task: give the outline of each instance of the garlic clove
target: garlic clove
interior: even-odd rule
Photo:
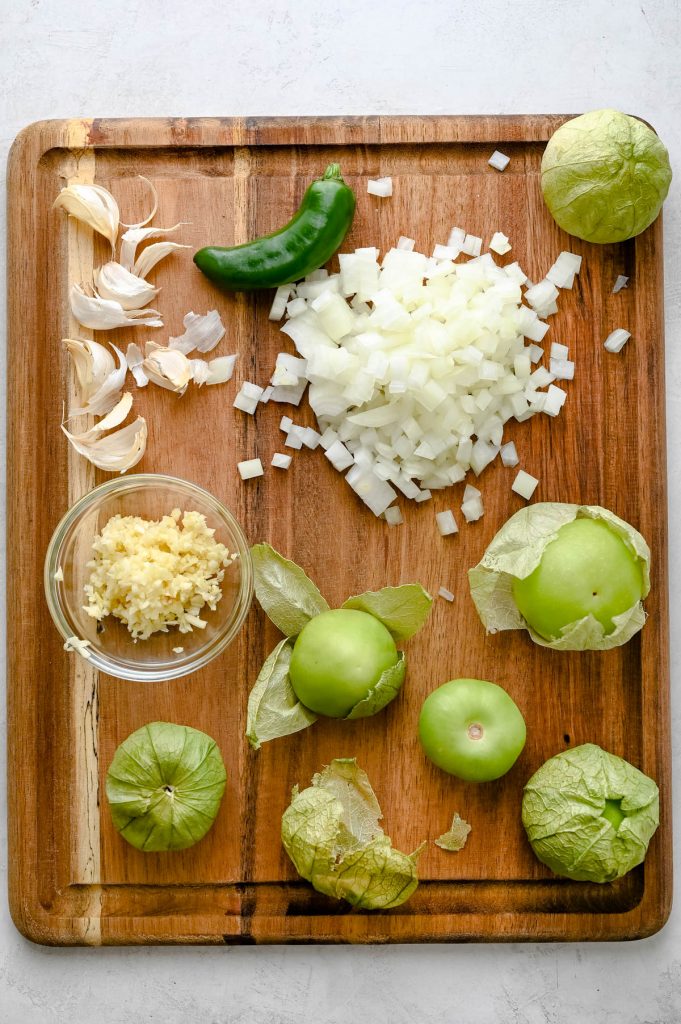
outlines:
[[[138,463],[144,455],[147,441],[147,426],[144,418],[139,417],[130,424],[104,437],[98,437],[94,440],[83,441],[83,435],[72,435],[62,423],[62,429],[73,448],[100,469],[110,472],[124,472]]]
[[[122,353],[115,345],[111,345],[118,358],[118,366],[110,371],[97,389],[89,394],[84,405],[71,411],[70,417],[88,414],[93,415],[105,415],[116,405],[120,398],[128,367],[126,360]]]
[[[79,323],[94,330],[106,330],[124,326],[138,326],[159,327],[163,326],[163,322],[158,311],[151,309],[124,310],[120,303],[114,300],[105,299],[98,296],[88,296],[80,285],[76,284],[71,286],[70,297],[71,311]]]
[[[144,372],[153,383],[179,394],[183,394],[193,374],[191,363],[183,353],[167,348],[162,348],[152,344],[147,345],[147,355],[143,364]]]
[[[110,192],[101,186],[75,183],[63,188],[53,203],[53,208],[63,208],[71,216],[90,226],[94,230],[107,238],[114,249],[119,226],[119,210],[116,200]]]
[[[205,353],[212,351],[225,334],[225,328],[217,310],[213,310],[202,316],[190,311],[183,319],[185,330],[184,334],[175,338],[171,337],[169,341],[169,348],[182,352],[187,355],[195,349]]]
[[[88,429],[82,433],[75,435],[81,443],[87,444],[97,439],[101,434],[118,426],[125,420],[132,406],[133,398],[131,393],[125,393],[105,416]],[[66,422],[82,413],[78,412],[72,414]]]
[[[82,339],[68,339],[61,339],[72,360],[74,367],[82,400],[86,402],[101,386],[105,379],[115,368],[115,360],[109,351],[102,345],[94,341]]]
[[[118,302],[124,310],[137,310],[151,302],[159,294],[159,289],[127,270],[117,262],[111,261],[93,271],[93,277],[96,290],[99,297]]]

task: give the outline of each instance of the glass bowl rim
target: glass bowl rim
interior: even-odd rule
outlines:
[[[63,515],[53,532],[48,545],[44,561],[43,580],[46,600],[53,623],[65,641],[74,635],[68,626],[58,594],[58,581],[53,578],[59,567],[57,557],[65,537],[87,510],[100,499],[120,490],[143,489],[152,485],[174,487],[193,492],[210,507],[216,517],[223,520],[232,532],[240,562],[240,584],[232,618],[228,621],[224,630],[207,650],[197,652],[196,656],[182,663],[161,668],[149,668],[119,665],[95,648],[90,649],[90,657],[83,660],[97,670],[126,681],[145,682],[165,681],[180,678],[203,668],[226,649],[240,631],[251,605],[254,591],[253,569],[248,542],[242,528],[232,513],[218,498],[201,486],[182,478],[160,473],[141,473],[116,477],[103,482],[79,498]]]

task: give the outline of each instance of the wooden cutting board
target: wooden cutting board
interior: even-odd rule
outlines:
[[[663,926],[671,903],[671,855],[662,242],[661,220],[636,239],[621,245],[591,247],[560,232],[541,202],[539,171],[543,147],[563,116],[51,121],[32,125],[14,143],[9,166],[9,649],[8,710],[10,898],[17,928],[36,941],[60,944],[622,939],[646,936]],[[207,668],[175,683],[137,684],[101,676],[63,648],[42,596],[42,563],[51,533],[70,504],[104,477],[71,452],[59,429],[63,401],[72,393],[73,377],[59,340],[76,329],[68,311],[67,286],[108,258],[107,243],[50,206],[67,181],[98,182],[113,191],[126,221],[138,220],[148,205],[145,174],[160,192],[157,226],[189,221],[176,238],[192,245],[239,242],[272,230],[289,218],[309,181],[336,160],[358,196],[358,214],[344,249],[376,244],[384,250],[406,233],[427,253],[457,224],[487,240],[496,229],[510,236],[515,260],[537,281],[565,247],[585,256],[573,291],[563,293],[546,342],[566,342],[578,368],[562,416],[509,425],[525,469],[541,480],[534,499],[606,505],[640,529],[652,546],[654,574],[646,627],[627,646],[611,652],[558,654],[536,646],[520,631],[486,637],[469,597],[465,576],[502,523],[523,503],[510,489],[515,472],[496,464],[480,477],[486,515],[451,539],[437,535],[434,512],[461,504],[462,484],[419,506],[403,501],[405,524],[392,529],[369,513],[319,451],[295,453],[289,472],[273,471],[245,484],[237,477],[236,461],[282,450],[279,418],[290,409],[269,404],[252,419],[231,407],[240,380],[268,381],[276,353],[291,346],[267,317],[272,294],[223,296],[193,267],[190,251],[169,258],[154,272],[165,328],[110,332],[99,340],[165,342],[189,311],[219,310],[228,330],[216,354],[239,351],[238,371],[231,384],[175,396],[152,386],[134,396],[151,434],[141,469],[181,475],[211,490],[233,510],[251,542],[266,540],[309,571],[333,606],[352,593],[418,579],[433,593],[443,584],[456,594],[453,605],[437,599],[429,626],[408,645],[409,673],[403,692],[381,716],[350,723],[322,721],[306,732],[250,750],[244,737],[247,694],[278,635],[255,604],[237,643]],[[280,819],[292,792],[335,756],[356,756],[368,773],[384,811],[385,831],[406,852],[444,832],[456,810],[473,825],[466,850],[454,855],[429,844],[419,863],[421,885],[406,905],[384,913],[357,911],[318,894],[296,876],[279,840]],[[659,782],[663,817],[644,864],[614,884],[596,885],[557,879],[534,858],[519,820],[522,785],[548,756],[588,740],[625,757]],[[195,849],[166,855],[138,853],[115,833],[103,795],[103,779],[116,746],[134,729],[159,718],[198,727],[216,737],[226,762],[229,783],[215,827]],[[475,786],[447,777],[423,758],[415,728],[422,700],[441,682],[462,675],[492,679],[509,690],[527,718],[528,744],[512,771],[497,783]],[[633,339],[618,356],[606,353],[601,342],[618,325],[630,329]],[[366,179],[391,174],[395,195],[386,201],[366,195]],[[512,158],[502,175],[486,164],[497,145]],[[611,294],[618,273],[630,276],[628,290]],[[294,418],[311,425],[312,414],[304,404]]]

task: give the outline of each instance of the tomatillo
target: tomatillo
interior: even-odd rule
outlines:
[[[638,557],[605,522],[588,518],[577,518],[560,528],[555,539],[548,544],[536,569],[526,578],[513,580],[513,597],[520,612],[527,622],[540,636],[549,641],[560,637],[562,629],[590,614],[603,626],[606,636],[615,630],[614,617],[627,611],[640,601],[643,593],[643,577]]]
[[[419,722],[419,737],[426,755],[441,769],[465,781],[484,782],[500,778],[512,767],[525,745],[526,729],[524,718],[516,704],[505,690],[491,682],[477,679],[461,678],[446,682],[428,696],[422,707]]]
[[[368,613],[351,609],[334,609],[316,615],[305,625],[295,642],[289,669],[289,678],[296,695],[303,705],[314,712],[333,718],[345,718],[359,702],[365,699],[376,685],[384,672],[398,662],[398,653],[395,643],[388,629],[376,618]]]

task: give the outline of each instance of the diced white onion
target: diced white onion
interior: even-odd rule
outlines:
[[[402,524],[404,521],[402,513],[398,506],[393,506],[386,509],[384,516],[389,525],[394,526]]]
[[[613,294],[616,294],[626,287],[628,286],[629,277],[624,275],[618,275],[615,282],[614,286],[612,290]]]
[[[263,467],[260,458],[256,458],[254,459],[242,461],[237,464],[237,468],[242,480],[248,480],[263,475]]]
[[[367,190],[368,194],[384,198],[392,196],[393,192],[393,185],[391,177],[384,177],[376,179],[369,179],[367,183]]]
[[[504,171],[510,161],[511,158],[497,150],[495,150],[489,159],[488,164],[495,169],[499,171]]]
[[[539,480],[523,470],[519,470],[511,489],[516,493],[527,500],[531,498],[538,484]]]
[[[438,596],[450,603],[454,601],[454,594],[449,590],[445,587],[441,586],[438,591]]]
[[[342,471],[354,464],[354,459],[352,455],[340,440],[335,440],[325,452],[326,457],[338,472]]]
[[[562,359],[550,358],[550,372],[557,380],[572,380],[574,377],[574,372],[575,366],[574,362],[567,359]]]
[[[436,513],[436,517],[435,515],[438,530],[441,536],[448,536],[458,533],[458,528],[453,513],[450,509]]]
[[[409,251],[413,251],[415,246],[415,239],[410,238],[406,236],[400,236],[400,237],[397,243],[397,248],[401,250]]]
[[[482,238],[471,234],[466,234],[461,250],[465,254],[473,257],[477,257],[481,254]]]
[[[622,328],[618,328],[609,335],[604,344],[605,349],[612,353],[619,353],[631,336],[631,333]]]
[[[276,468],[284,469],[288,469],[292,460],[292,456],[284,453],[276,453],[272,456],[271,465]]]
[[[291,418],[287,416],[283,416],[280,421],[280,430],[284,432],[284,433],[288,433],[293,425]]]
[[[291,293],[292,285],[282,285],[276,289],[274,299],[269,314],[269,319],[273,321],[280,320],[284,315]]]
[[[500,255],[504,255],[510,251],[512,247],[509,242],[508,237],[501,232],[495,232],[492,236],[489,246],[491,250]]]
[[[553,359],[564,360],[569,358],[569,350],[568,346],[555,342],[551,343],[550,358]]]
[[[518,464],[519,460],[515,444],[514,442],[509,442],[501,446],[500,455],[502,463],[505,467],[513,467]]]
[[[481,518],[484,513],[484,507],[480,496],[474,496],[466,500],[462,501],[461,510],[467,523],[475,522]]]
[[[565,289],[572,289],[574,281],[574,276],[580,272],[582,260],[582,257],[564,250],[559,256],[546,275],[546,279],[558,287]]]

